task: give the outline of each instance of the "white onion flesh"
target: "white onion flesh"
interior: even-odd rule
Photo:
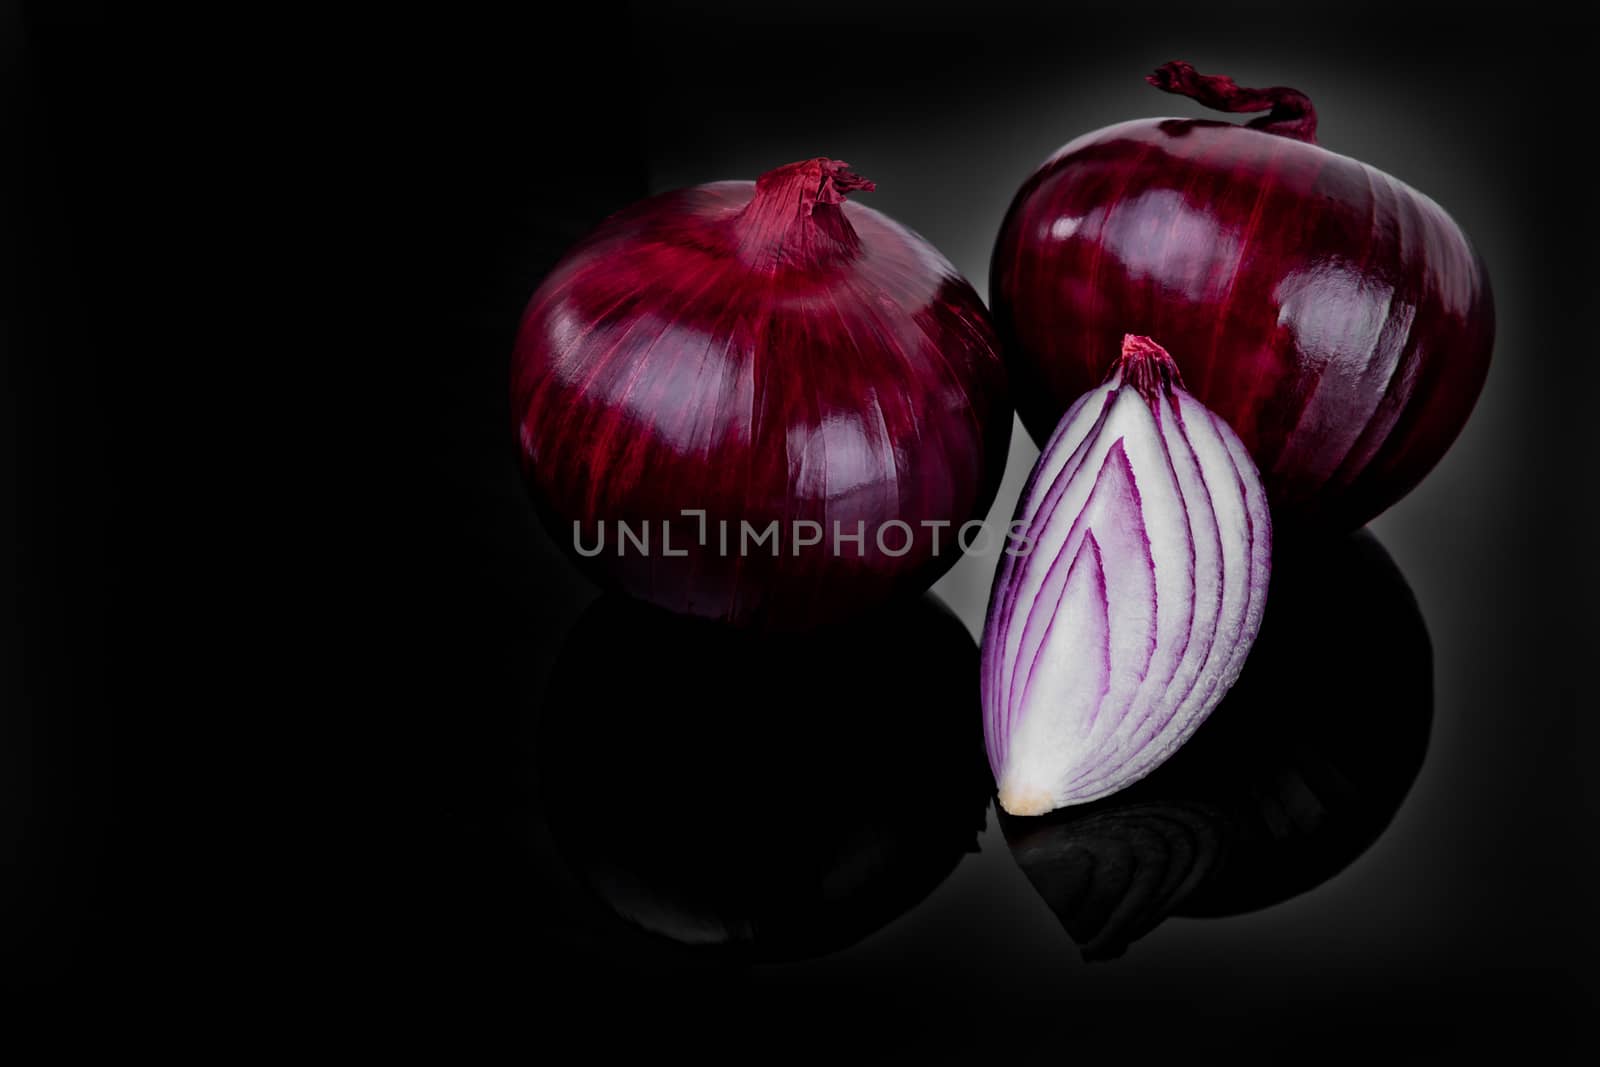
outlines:
[[[1184,391],[1171,357],[1147,338],[1128,337],[1121,362],[1104,385],[1080,398],[1066,414],[1035,465],[1017,512],[1031,543],[1026,553],[1003,557],[984,631],[982,693],[986,744],[1002,807],[1014,815],[1035,815],[1112,794],[1149,773],[1190,737],[1236,680],[1261,624],[1270,572],[1271,524],[1261,479],[1244,446],[1225,423]]]

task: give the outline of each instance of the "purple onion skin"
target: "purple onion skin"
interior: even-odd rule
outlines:
[[[675,556],[618,551],[613,539],[596,558],[573,557],[598,582],[676,612],[759,628],[805,629],[929,587],[957,558],[954,529],[986,513],[1000,482],[1011,430],[1005,371],[987,311],[969,283],[927,242],[877,211],[844,199],[844,193],[872,186],[833,161],[818,159],[779,168],[755,183],[733,180],[667,193],[631,206],[609,219],[568,254],[532,297],[517,338],[512,367],[513,400],[526,479],[557,540],[571,552],[575,519],[592,548],[598,523],[649,524],[654,548],[668,520]],[[741,520],[759,532],[774,520],[781,524],[781,553],[737,551]],[[898,557],[879,550],[874,531],[895,518],[917,531],[910,551]],[[789,538],[795,519],[821,523],[826,544],[794,552]],[[848,535],[865,523],[865,547],[831,544],[835,520]],[[950,522],[935,554],[924,520]],[[699,546],[700,520],[680,510],[705,509],[708,545]],[[718,523],[729,522],[730,552],[720,552]],[[900,549],[902,534],[890,532],[888,548]]]
[[[1173,354],[1192,395],[1231,423],[1260,467],[1281,536],[1358,528],[1410,491],[1439,460],[1465,424],[1487,376],[1494,331],[1491,289],[1484,265],[1456,223],[1434,201],[1380,171],[1315,144],[1315,113],[1306,97],[1290,89],[1246,90],[1174,62],[1152,75],[1151,83],[1228,111],[1274,110],[1247,126],[1204,120],[1156,119],[1132,121],[1087,134],[1062,148],[1021,186],[1002,227],[991,264],[991,298],[1023,424],[1041,445],[1074,399],[1099,384],[1124,332],[1158,336]]]

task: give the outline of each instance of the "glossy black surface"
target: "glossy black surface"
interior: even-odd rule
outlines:
[[[649,953],[666,945],[743,963],[810,959],[848,948],[915,907],[977,846],[992,790],[975,717],[977,648],[961,621],[931,597],[812,634],[765,638],[687,619],[608,595],[589,607],[566,640],[542,698],[528,814],[529,831],[547,831],[556,847],[551,866],[565,868],[588,892],[568,917],[599,944]],[[882,669],[884,662],[922,664],[914,674]]]
[[[1214,5],[1067,8],[897,0],[796,9],[722,3],[376,16],[346,37],[283,10],[260,14],[246,33],[199,25],[168,49],[207,61],[193,73],[109,30],[83,36],[106,5],[52,6],[58,27],[17,38],[29,68],[29,182],[54,183],[31,233],[55,296],[29,324],[12,404],[18,420],[19,641],[7,647],[6,767],[4,832],[29,835],[0,879],[0,971],[57,1005],[46,1048],[92,1037],[163,1048],[185,1041],[222,1060],[283,1042],[294,1057],[422,1051],[419,1033],[441,1030],[458,1060],[479,1040],[524,1059],[729,1053],[757,1062],[799,1049],[841,1062],[931,1045],[938,1060],[1026,1044],[1051,1059],[1153,1062],[1220,1052],[1230,1061],[1437,1055],[1513,1042],[1519,1062],[1582,1059],[1594,964],[1591,665],[1593,308],[1592,212],[1567,152],[1588,135],[1587,30],[1540,10],[1325,4],[1223,11]],[[779,963],[698,953],[649,934],[603,952],[584,931],[615,921],[531,812],[549,684],[570,633],[596,595],[544,539],[518,479],[506,394],[507,355],[526,296],[567,247],[614,209],[659,189],[757,173],[772,161],[836,152],[880,183],[872,204],[925,236],[967,277],[980,279],[1014,189],[1047,154],[1079,132],[1185,105],[1152,102],[1140,74],[1177,55],[1255,85],[1294,84],[1319,101],[1321,138],[1435,196],[1474,238],[1496,282],[1497,356],[1472,421],[1429,478],[1374,525],[1425,619],[1433,655],[1434,708],[1422,765],[1381,835],[1335,874],[1272,905],[1221,918],[1165,917],[1112,962],[1090,964],[1016,862],[991,811],[975,844],[924,897],[834,950]],[[187,260],[217,291],[157,278],[151,254],[173,216],[128,184],[165,158],[152,127],[178,120],[193,157],[159,182],[188,205],[222,182],[196,221],[231,252]],[[936,590],[972,635],[979,626],[993,559],[963,559]],[[254,110],[221,102],[217,76],[271,23],[295,41],[256,68],[232,70],[260,99]],[[174,322],[210,312],[191,374],[169,374]],[[709,806],[702,821],[677,818],[689,856],[738,823]],[[314,428],[305,407],[346,431],[291,469],[284,451]],[[827,690],[883,694],[886,676],[861,655]],[[1009,515],[1032,452],[1018,432],[994,514]],[[911,678],[939,677],[931,644],[880,665]],[[123,315],[140,280],[163,325]],[[661,692],[720,670],[685,658]],[[876,808],[914,823],[922,789]],[[245,402],[274,387],[294,400],[247,415]],[[608,665],[623,676],[649,657],[624,646]],[[172,437],[172,464],[140,447],[156,431]],[[1382,681],[1368,663],[1346,662],[1352,686]],[[268,264],[268,238],[283,218],[298,221]],[[218,513],[223,488],[247,498],[236,519]],[[166,471],[186,512],[150,492]],[[177,84],[169,100],[140,91],[166,73]],[[217,158],[216,134],[232,130],[236,154]],[[641,816],[684,801],[639,797]],[[333,388],[341,369],[361,383],[347,398]],[[243,467],[252,444],[273,462]]]

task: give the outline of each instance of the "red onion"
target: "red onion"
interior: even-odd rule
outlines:
[[[998,486],[1009,443],[1011,417],[1003,368],[987,313],[975,291],[933,247],[898,223],[844,196],[874,186],[838,162],[819,158],[780,167],[752,182],[721,182],[663,194],[618,212],[568,254],[531,298],[513,359],[513,395],[525,472],[556,538],[601,582],[677,612],[759,626],[799,629],[928,586],[955,561],[961,524],[984,515]]]
[[[983,639],[982,699],[987,748],[1002,807],[1013,814],[1035,815],[1116,792],[1154,769],[1191,735],[1236,679],[1260,625],[1271,567],[1271,529],[1263,488],[1242,444],[1225,423],[1186,393],[1171,357],[1149,338],[1128,335],[1109,380],[1073,404],[1040,456],[1020,501],[1016,518],[1026,532],[1027,553],[1007,551],[993,588]]]
[[[1484,266],[1455,222],[1429,198],[1370,166],[1317,146],[1312,102],[1293,88],[1247,89],[1173,61],[1147,79],[1155,86],[1227,112],[1270,111],[1243,126],[1218,121],[1155,119],[1127,122],[1085,135],[1063,147],[1023,184],[1002,227],[992,262],[991,295],[1023,423],[1042,442],[1071,402],[1101,380],[1110,348],[1125,329],[1156,336],[1169,346],[1196,398],[1229,422],[1255,458],[1279,522],[1307,529],[1354,529],[1406,494],[1435,465],[1464,425],[1486,378],[1493,336],[1492,298]]]

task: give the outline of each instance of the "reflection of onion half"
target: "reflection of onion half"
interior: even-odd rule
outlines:
[[[1335,543],[1313,558],[1278,561],[1263,628],[1240,680],[1208,722],[1168,764],[1124,793],[1040,819],[1000,818],[1014,855],[1089,959],[1116,956],[1168,915],[1223,916],[1271,906],[1325,882],[1360,856],[1386,829],[1423,764],[1432,713],[1431,650],[1425,625],[1405,580],[1377,541],[1364,531]]]
[[[960,622],[932,598],[843,627],[779,639],[733,631],[607,597],[581,619],[556,665],[538,737],[543,815],[566,861],[607,909],[637,929],[689,946],[767,959],[818,956],[855,942],[922,900],[975,845],[989,791],[977,711],[975,643]]]
[[[1096,811],[1087,810],[1068,824],[1005,816],[1007,838],[1015,857],[1041,896],[1050,902],[1086,959],[1113,958],[1159,923],[1211,873],[1221,854],[1220,821],[1216,812],[1196,805],[1132,803]]]

